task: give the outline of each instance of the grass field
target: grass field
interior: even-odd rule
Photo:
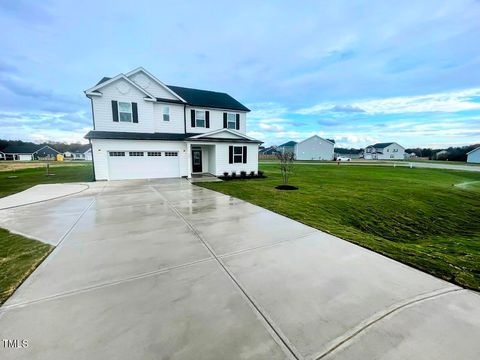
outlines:
[[[260,168],[266,172],[268,179],[240,180],[199,184],[204,187],[222,192],[248,201],[370,249],[444,279],[469,288],[480,290],[480,173],[446,170],[414,168],[362,166],[297,166],[290,183],[300,188],[296,191],[280,191],[273,187],[281,183],[278,164],[261,164]]]
[[[46,176],[46,169],[44,163],[36,163],[41,165],[41,167],[25,168],[18,170],[0,171],[0,198],[18,192],[25,190],[37,184],[74,182],[89,181],[93,181],[92,163],[64,163],[61,165],[53,164],[56,166],[51,166],[50,172],[56,175],[54,176]],[[7,166],[3,161],[0,166]]]
[[[50,252],[53,248],[52,246],[35,240],[29,239],[19,235],[13,234],[4,229],[0,229],[0,306],[41,262]]]

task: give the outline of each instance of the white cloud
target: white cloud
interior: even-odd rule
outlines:
[[[470,110],[480,110],[480,102],[473,101],[473,97],[480,97],[480,88],[475,88],[458,91],[415,96],[394,97],[382,99],[365,100],[355,101],[349,104],[320,103],[311,107],[301,109],[296,112],[303,115],[312,114],[316,114],[333,111],[338,112],[343,108],[348,109],[347,113],[352,111],[349,109],[358,109],[367,114],[391,114],[414,113],[445,112],[449,113]]]

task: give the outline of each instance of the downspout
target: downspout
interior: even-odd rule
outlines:
[[[186,104],[184,104],[184,132],[186,135]]]
[[[94,158],[93,145],[92,147],[91,139],[89,139],[89,142],[92,155],[92,164],[93,176],[93,180],[96,181],[95,169]]]
[[[92,155],[92,166],[93,176],[93,180],[96,181],[95,167],[94,160],[94,156],[93,147],[91,141],[91,139],[89,139],[89,142]],[[91,104],[92,118],[93,126],[93,130],[95,130],[95,120],[93,103],[93,99],[89,96],[87,94],[87,96],[90,100]]]

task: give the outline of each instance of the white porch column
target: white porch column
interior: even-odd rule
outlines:
[[[192,170],[192,162],[191,149],[191,145],[188,141],[187,144],[187,177],[190,178],[191,178]]]

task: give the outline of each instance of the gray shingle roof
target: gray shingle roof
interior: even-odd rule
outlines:
[[[232,97],[226,93],[203,90],[169,85],[167,85],[170,89],[186,101],[189,105],[194,106],[200,106],[216,108],[236,110],[245,111],[250,111],[250,110]]]
[[[393,144],[393,142],[390,142],[386,143],[378,143],[371,146],[378,149],[382,149],[387,147],[392,144]]]
[[[169,85],[167,87],[186,101],[188,105],[194,106],[216,108],[221,109],[243,111],[249,112],[251,110],[226,93],[184,87]],[[173,103],[182,103],[184,102],[169,99],[157,98],[157,101]],[[103,77],[95,86],[99,85],[111,79],[110,77]]]
[[[23,145],[12,145],[2,150],[3,153],[8,154],[32,154],[39,149],[46,145],[29,144],[25,144]]]
[[[298,143],[294,141],[289,141],[281,145],[278,146],[280,147],[291,147],[296,145]]]

